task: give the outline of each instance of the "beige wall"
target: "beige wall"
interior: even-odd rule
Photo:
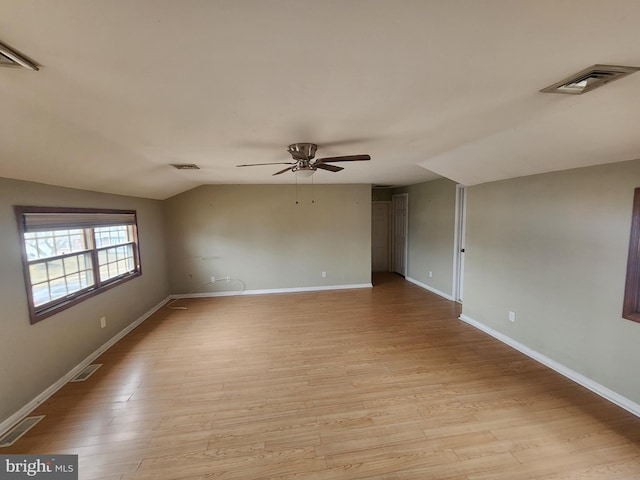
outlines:
[[[466,253],[463,314],[496,330],[603,385],[635,402],[640,404],[640,383],[636,374],[640,369],[640,324],[623,319],[621,315],[634,187],[640,187],[640,160],[501,181],[468,188]],[[508,322],[508,310],[516,312],[516,323]]]
[[[296,185],[215,185],[203,186],[176,196],[165,202],[166,234],[169,256],[171,287],[173,293],[230,291],[242,289],[240,282],[220,283],[204,285],[212,276],[230,276],[242,280],[248,290],[254,290],[341,285],[368,284],[371,280],[371,190],[369,185],[314,185],[312,204],[311,185],[298,186],[298,204],[296,204]],[[323,271],[327,272],[326,279],[320,275]]]
[[[0,306],[0,422],[12,415],[57,381],[98,348],[166,297],[169,293],[161,202],[157,201],[95,193],[0,178]],[[142,276],[89,299],[73,307],[33,325],[29,321],[20,249],[20,242],[13,210],[13,205],[112,208],[137,210],[142,268]],[[107,328],[101,329],[99,323],[100,316],[107,316]]]
[[[17,411],[105,342],[169,294],[242,289],[240,281],[203,286],[211,276],[230,276],[242,280],[249,290],[369,284],[371,277],[371,188],[365,185],[315,185],[312,199],[310,185],[299,186],[297,206],[295,185],[205,185],[162,202],[81,191],[0,178],[0,297],[3,307],[0,316],[0,421]],[[495,182],[468,188],[464,314],[640,404],[640,383],[635,380],[640,366],[640,325],[621,318],[621,313],[633,192],[640,184],[640,160]],[[16,224],[12,206],[18,204],[137,209],[139,222],[143,276],[32,326],[29,322]],[[447,294],[452,294],[455,203],[455,183],[441,179],[396,190],[409,193],[409,277]],[[108,316],[108,329],[99,329],[100,316]],[[516,323],[508,322],[507,311],[516,311]]]
[[[456,183],[446,179],[439,179],[399,189],[394,189],[394,193],[409,193],[408,244],[408,266],[407,277],[416,280],[449,296],[453,296],[453,272],[455,217]],[[433,278],[428,276],[429,271],[433,272]]]

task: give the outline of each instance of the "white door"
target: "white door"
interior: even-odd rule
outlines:
[[[390,268],[390,206],[390,202],[372,202],[372,271],[377,272],[388,272]]]
[[[393,271],[406,277],[407,269],[407,251],[408,229],[408,193],[392,195],[393,215],[393,254],[392,259],[393,267]]]
[[[457,184],[456,193],[455,243],[454,266],[454,297],[457,302],[462,302],[463,298],[463,287],[465,252],[465,235],[466,213],[466,191],[465,187]]]

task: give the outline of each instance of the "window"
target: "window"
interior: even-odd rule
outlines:
[[[136,211],[34,207],[16,206],[15,211],[22,240],[24,269],[31,323],[35,323],[80,302],[87,298],[141,274],[137,234]]]
[[[624,299],[623,308],[623,318],[635,321],[640,323],[640,188],[635,188],[633,208],[630,238]]]

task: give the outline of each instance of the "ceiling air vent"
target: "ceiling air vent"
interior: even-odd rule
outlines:
[[[0,42],[0,66],[5,67],[12,67],[25,68],[36,71],[39,69],[36,65],[8,47]]]
[[[640,69],[639,67],[617,66],[596,64],[570,77],[541,90],[542,93],[558,93],[578,95],[587,92],[628,75]]]
[[[197,164],[193,164],[172,164],[170,165],[179,170],[197,170],[201,168]]]

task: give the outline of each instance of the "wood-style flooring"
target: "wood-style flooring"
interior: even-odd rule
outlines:
[[[78,453],[81,479],[153,479],[294,479],[298,480],[391,479],[485,480],[640,479],[640,419],[621,409],[457,319],[460,307],[392,275],[377,275],[372,289],[345,290],[181,300],[188,310],[161,309],[96,361],[104,364],[86,383],[69,383],[32,413],[47,416],[12,447],[0,449],[0,453]]]

